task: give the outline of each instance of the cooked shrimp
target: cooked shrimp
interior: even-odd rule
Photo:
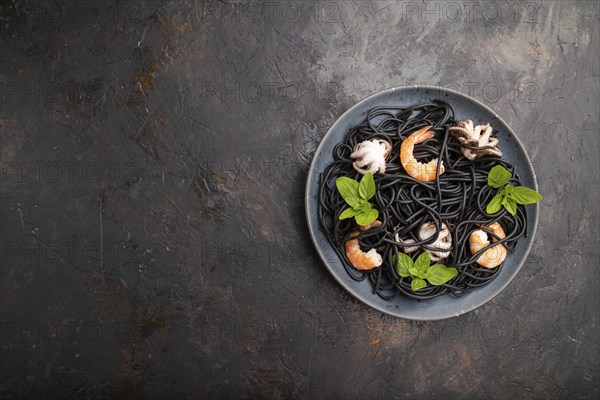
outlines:
[[[433,159],[427,163],[421,163],[414,157],[413,153],[415,144],[422,143],[432,138],[435,134],[429,130],[433,127],[427,125],[409,136],[401,143],[400,156],[401,163],[408,175],[423,182],[427,182],[435,180],[438,160],[437,158]],[[445,169],[442,162],[440,166],[440,175],[444,173]]]
[[[470,250],[473,255],[491,244],[488,240],[488,234],[484,231],[489,231],[495,234],[501,239],[506,237],[505,232],[498,222],[494,222],[494,223],[481,229],[473,231],[469,238]],[[479,258],[475,261],[481,266],[492,269],[498,267],[505,259],[507,255],[507,249],[504,245],[500,244],[490,248],[481,254]],[[497,242],[497,238],[493,237],[491,242]]]
[[[358,270],[370,270],[381,265],[383,261],[381,256],[374,248],[365,253],[361,250],[358,239],[347,240],[345,244],[346,255],[351,264]],[[363,231],[381,226],[382,222],[376,220],[366,226],[362,226],[359,228]],[[359,231],[354,231],[349,234],[349,237],[354,237],[359,235]]]

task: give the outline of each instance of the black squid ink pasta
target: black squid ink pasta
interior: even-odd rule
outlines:
[[[514,186],[520,185],[519,177],[512,165],[500,157],[488,155],[471,160],[462,155],[461,149],[469,148],[477,151],[486,147],[467,146],[448,130],[457,124],[452,106],[441,100],[407,107],[384,106],[371,109],[364,121],[350,130],[343,141],[333,148],[333,161],[320,173],[318,215],[320,227],[337,253],[347,273],[356,281],[370,280],[374,293],[386,300],[400,294],[417,299],[424,300],[447,294],[459,296],[489,283],[502,272],[503,263],[492,269],[482,267],[476,261],[484,250],[472,254],[469,245],[469,234],[483,226],[498,222],[506,234],[504,238],[489,234],[495,241],[494,245],[505,245],[509,258],[519,238],[527,234],[527,219],[525,207],[520,203],[514,216],[503,208],[493,214],[486,213],[486,206],[498,191],[487,184],[488,174],[494,166],[500,165],[513,174],[508,183]],[[355,268],[346,256],[345,243],[352,238],[348,234],[359,230],[354,218],[338,219],[347,205],[336,187],[336,178],[344,176],[358,181],[364,176],[353,168],[351,155],[356,144],[373,139],[384,139],[393,145],[387,160],[385,173],[374,173],[376,192],[371,201],[379,213],[381,226],[361,232],[356,238],[362,250],[376,249],[383,259],[381,266],[363,272]],[[409,255],[413,260],[433,241],[421,239],[418,234],[420,226],[428,222],[433,222],[438,233],[444,223],[451,233],[452,244],[449,256],[437,262],[456,269],[458,274],[449,281],[438,286],[428,285],[416,291],[411,290],[411,279],[397,274],[394,262],[407,245],[397,241],[396,237],[413,239],[412,245],[422,246],[421,250]],[[400,159],[401,142],[418,129],[431,125],[434,137],[414,147],[414,155],[417,160],[425,162],[438,158],[435,180],[423,182],[413,178],[405,172]],[[439,173],[443,161],[444,173]]]

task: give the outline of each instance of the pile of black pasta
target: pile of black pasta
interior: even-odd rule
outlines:
[[[487,185],[488,172],[496,165],[501,165],[513,174],[509,183],[516,187],[520,183],[512,165],[501,158],[486,156],[470,161],[462,155],[460,142],[447,130],[455,125],[454,110],[445,102],[437,101],[408,107],[380,107],[372,109],[363,123],[353,128],[342,142],[337,144],[333,151],[334,161],[320,174],[319,193],[319,220],[321,228],[338,254],[348,274],[356,281],[369,279],[376,294],[387,300],[400,293],[423,301],[448,293],[458,296],[488,283],[501,273],[504,263],[493,269],[481,268],[469,250],[468,236],[480,226],[499,221],[507,237],[499,241],[509,249],[508,259],[519,238],[526,234],[526,211],[523,205],[518,206],[516,215],[512,215],[503,208],[495,215],[485,213],[486,206],[498,190]],[[339,220],[339,216],[346,206],[335,185],[335,179],[343,175],[360,181],[362,175],[354,170],[350,154],[357,143],[376,138],[385,139],[391,143],[393,149],[387,160],[386,173],[375,173],[376,195],[371,201],[379,212],[379,220],[383,223],[382,227],[361,233],[359,243],[364,251],[374,247],[384,259],[381,266],[366,272],[356,270],[345,257],[344,245],[350,232],[358,230],[354,218]],[[459,274],[447,283],[439,286],[428,286],[415,292],[411,290],[410,278],[403,278],[397,275],[392,260],[402,248],[394,239],[397,233],[402,239],[411,238],[419,242],[418,231],[422,224],[432,220],[440,230],[442,222],[450,228],[452,235],[451,256],[438,261],[448,267],[455,267]],[[431,182],[421,182],[408,176],[400,163],[399,154],[402,140],[425,125],[433,125],[434,138],[415,146],[414,155],[422,163],[438,157],[444,164],[446,171]],[[421,250],[410,255],[415,260]]]

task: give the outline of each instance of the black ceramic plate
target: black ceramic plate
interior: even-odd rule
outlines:
[[[448,102],[455,109],[455,118],[459,120],[470,118],[477,124],[490,123],[498,132],[499,146],[504,154],[504,158],[514,166],[520,177],[523,185],[538,190],[535,174],[530,160],[523,146],[513,131],[499,116],[486,106],[474,99],[455,91],[437,87],[422,85],[388,89],[374,94],[360,101],[344,113],[331,127],[322,140],[312,160],[306,184],[305,201],[306,213],[310,235],[323,262],[334,277],[348,292],[367,305],[390,315],[415,320],[437,320],[461,315],[477,308],[489,301],[504,289],[520,270],[529,252],[535,236],[537,225],[539,208],[537,204],[526,206],[528,210],[528,236],[520,239],[515,250],[509,254],[500,274],[489,284],[458,297],[444,295],[430,300],[420,301],[399,295],[388,301],[382,299],[373,293],[371,283],[367,280],[356,282],[347,274],[340,260],[324,234],[320,229],[317,215],[319,175],[333,159],[332,152],[334,146],[345,138],[351,128],[361,123],[372,108],[380,106],[408,106],[438,99]]]

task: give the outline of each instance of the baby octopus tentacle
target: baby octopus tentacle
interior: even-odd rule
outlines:
[[[386,167],[386,159],[392,149],[391,144],[385,140],[381,139],[370,139],[357,144],[350,155],[351,158],[355,160],[352,165],[356,171],[362,174],[379,172],[381,173],[385,173]]]
[[[447,258],[450,254],[450,250],[452,246],[452,239],[450,231],[444,222],[442,223],[441,228],[434,242],[428,245],[429,248],[424,248],[430,255],[432,261],[437,261],[443,258]],[[436,225],[432,222],[427,222],[421,226],[419,236],[422,240],[426,240],[432,237],[436,232]]]
[[[429,253],[432,261],[437,261],[441,259],[449,257],[452,246],[452,238],[451,233],[445,223],[443,223],[435,241],[429,245],[404,247],[402,250],[406,253],[411,253],[418,250],[420,248],[422,248]],[[436,233],[436,225],[432,222],[425,222],[420,228],[418,235],[421,241],[429,239]],[[407,244],[412,244],[417,243],[412,239],[403,240],[396,234],[395,239],[398,243],[406,245]]]
[[[421,247],[419,246],[405,246],[406,245],[415,244],[416,242],[415,240],[411,239],[406,239],[404,240],[400,238],[399,234],[395,234],[395,241],[399,243],[404,246],[402,249],[403,252],[408,254],[416,251]]]
[[[462,146],[461,151],[465,157],[471,160],[487,155],[502,157],[503,154],[497,146],[499,142],[497,138],[491,136],[493,131],[491,124],[474,126],[473,121],[471,120],[466,120],[457,123],[457,126],[449,128],[449,132],[453,134],[457,137],[461,144],[473,147],[487,147],[482,149],[472,149]]]

